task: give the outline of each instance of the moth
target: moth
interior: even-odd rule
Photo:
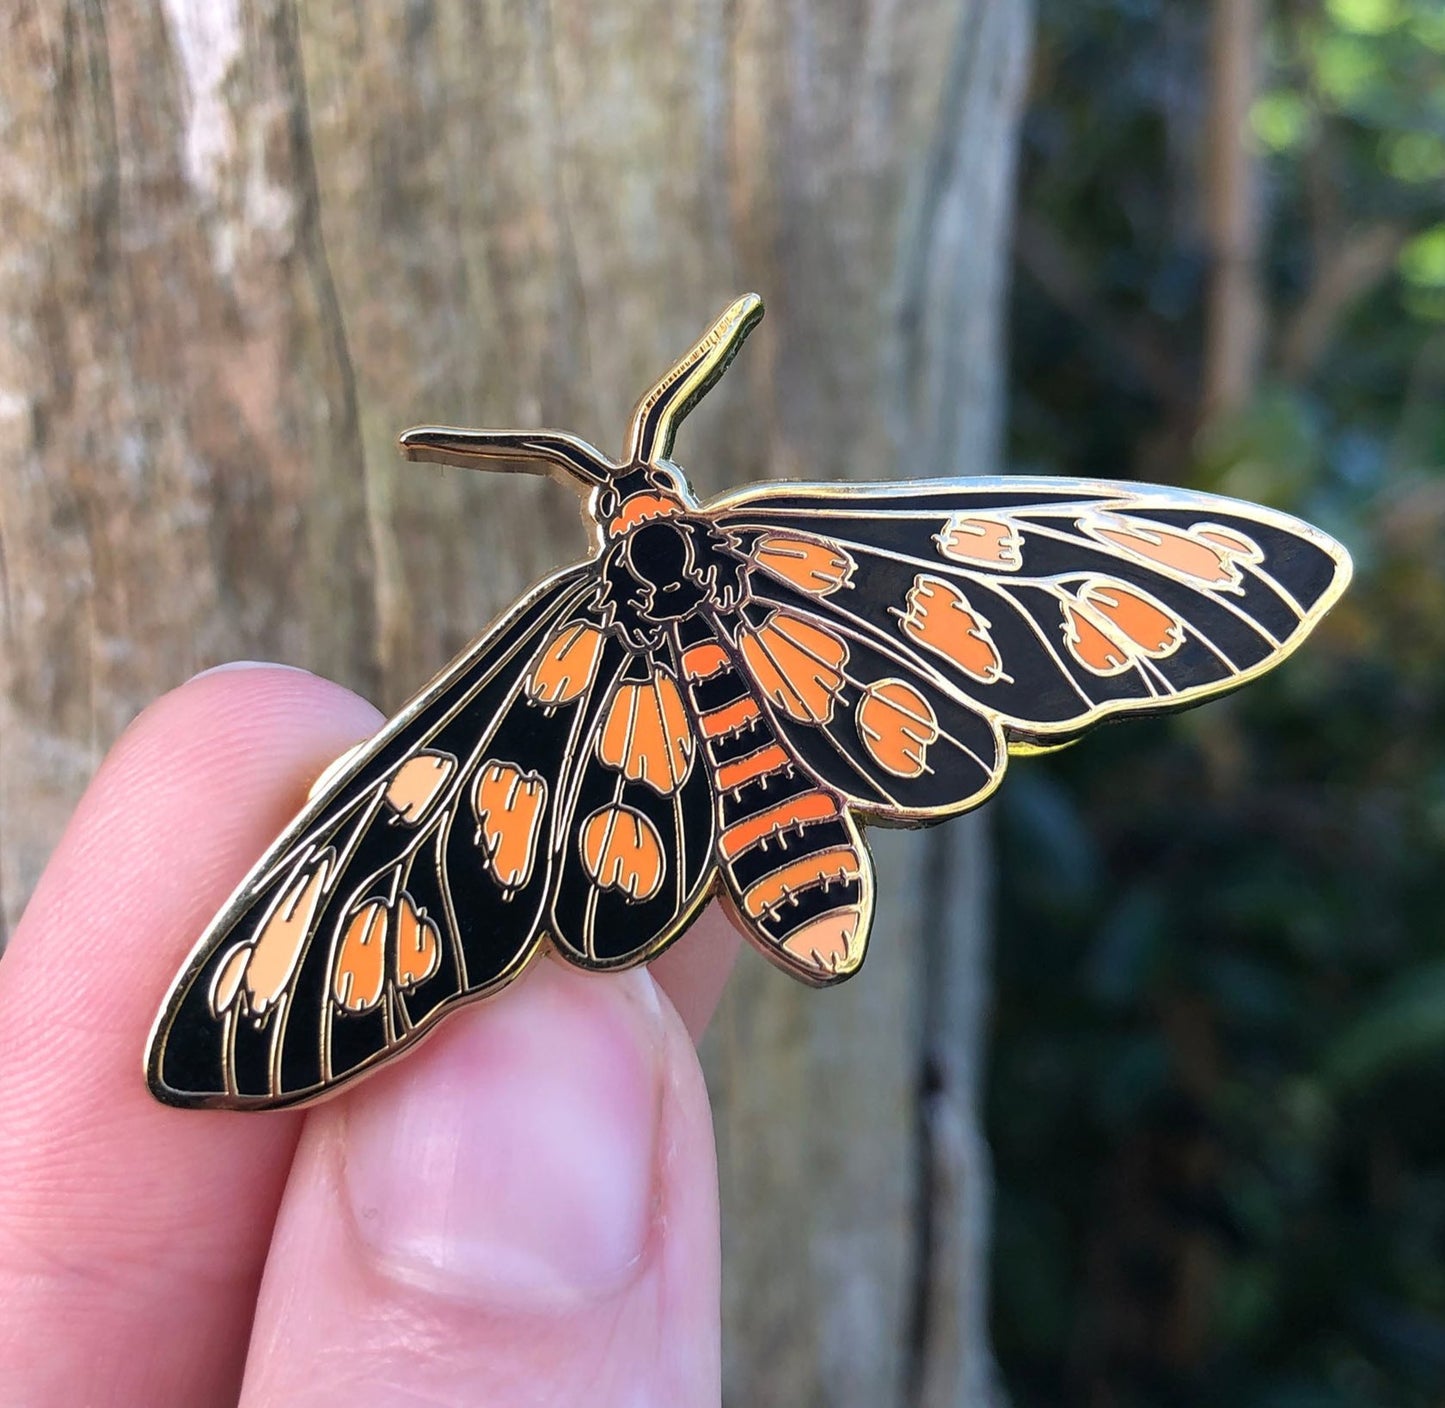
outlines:
[[[294,1105],[328,1094],[414,1044],[453,1008],[499,991],[545,949],[586,970],[646,963],[676,939],[715,893],[761,952],[797,979],[824,986],[850,977],[864,960],[876,890],[864,823],[930,824],[980,805],[1001,782],[1009,755],[1061,747],[1104,719],[1185,707],[1244,684],[1293,651],[1348,584],[1349,556],[1325,533],[1280,512],[1225,498],[1129,483],[1015,477],[856,484],[772,482],[699,503],[670,457],[679,424],[725,370],[763,310],[754,294],[738,299],[637,404],[619,460],[566,433],[415,428],[400,437],[406,458],[455,465],[534,467],[582,490],[595,555],[542,581],[371,738],[336,761],[206,931],[163,1003],[147,1052],[147,1081],[171,1105],[261,1108]]]

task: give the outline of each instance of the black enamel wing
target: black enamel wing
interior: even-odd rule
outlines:
[[[848,486],[783,483],[753,487],[700,506],[669,457],[678,423],[723,371],[762,311],[754,296],[739,299],[637,405],[619,461],[566,434],[418,428],[401,437],[408,458],[448,463],[537,462],[587,490],[596,556],[541,583],[368,741],[336,762],[202,937],[157,1017],[146,1064],[151,1091],[170,1104],[264,1109],[318,1098],[397,1053],[457,1005],[498,991],[543,950],[596,971],[646,962],[679,935],[713,893],[767,957],[809,983],[834,983],[857,971],[866,948],[875,888],[863,822],[929,823],[979,805],[1000,782],[1009,754],[1057,747],[1109,716],[1180,708],[1237,687],[1290,654],[1345,588],[1351,567],[1340,545],[1299,520],[1248,503],[1136,484],[1017,478]]]

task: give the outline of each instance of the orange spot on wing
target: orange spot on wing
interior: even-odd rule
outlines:
[[[725,764],[718,768],[716,775],[717,786],[724,791],[740,787],[750,781],[770,774],[791,765],[793,759],[777,743],[770,743],[753,753]]]
[[[715,675],[728,666],[730,662],[726,651],[716,642],[706,641],[688,648],[681,657],[682,669],[687,679],[694,682],[705,680]]]
[[[812,821],[826,819],[838,815],[838,804],[831,795],[819,789],[792,797],[764,811],[738,821],[724,831],[719,842],[719,848],[725,859],[731,859],[775,834]]]
[[[611,701],[597,749],[598,756],[604,764],[621,772],[629,781],[644,782],[662,795],[676,791],[688,774],[695,745],[681,697],[672,675],[660,670],[644,683],[621,683]]]
[[[440,794],[456,769],[456,760],[448,754],[427,750],[418,753],[404,761],[392,776],[384,794],[385,800],[405,823],[414,824],[420,821]]]
[[[750,917],[757,918],[800,891],[811,887],[860,879],[862,874],[860,858],[852,846],[837,846],[799,859],[757,881],[744,895],[743,908]]]
[[[849,585],[856,566],[854,559],[840,546],[782,534],[769,534],[757,540],[751,555],[753,561],[774,575],[815,596],[826,596]]]
[[[656,894],[662,883],[666,867],[661,841],[651,821],[639,811],[625,806],[606,806],[593,813],[584,823],[580,839],[583,862],[588,874],[599,887],[620,889],[633,901],[647,900]]]
[[[409,895],[402,892],[392,917],[394,980],[399,989],[409,991],[435,974],[440,962],[440,948],[438,931],[435,924],[414,905]]]
[[[901,679],[886,679],[870,685],[860,698],[856,715],[858,731],[870,756],[891,774],[907,778],[917,777],[925,771],[927,748],[941,736],[937,718],[932,707],[920,693]]]
[[[1118,515],[1105,518],[1081,518],[1078,525],[1097,538],[1134,555],[1217,588],[1237,588],[1242,580],[1240,563],[1253,564],[1263,561],[1263,551],[1247,535],[1209,523],[1198,523],[1183,531]]]
[[[1071,654],[1088,669],[1100,675],[1115,675],[1130,667],[1132,662],[1129,653],[1107,634],[1070,603],[1063,606],[1065,643]]]
[[[368,1011],[381,1000],[385,984],[385,943],[387,924],[386,906],[380,899],[373,899],[357,909],[348,920],[335,954],[332,978],[332,995],[338,1005],[350,1012]]]
[[[382,999],[387,986],[389,953],[392,981],[398,989],[409,991],[435,974],[441,960],[438,929],[403,890],[392,905],[377,897],[365,902],[349,916],[332,960],[332,997],[344,1011],[356,1013],[372,1010]]]
[[[955,665],[967,675],[981,683],[991,684],[1004,677],[1000,654],[990,634],[990,623],[970,606],[963,592],[956,586],[940,578],[919,574],[908,594],[905,611],[898,618],[904,635]]]
[[[1163,658],[1177,649],[1183,638],[1183,624],[1170,613],[1151,603],[1135,592],[1115,583],[1103,582],[1092,584],[1080,593],[1081,600],[1098,612],[1139,652],[1153,658]]]
[[[1232,559],[1253,564],[1261,562],[1264,556],[1263,550],[1252,539],[1234,530],[1211,524],[1197,524],[1191,530],[1192,535],[1225,551]]]
[[[829,631],[802,618],[776,610],[759,628],[742,631],[739,636],[740,650],[752,676],[765,696],[795,720],[817,724],[826,723],[832,719],[834,701],[844,688],[842,669],[848,659],[848,647]]]
[[[218,1018],[230,1008],[238,996],[252,950],[250,944],[242,943],[234,946],[225,957],[213,980],[209,996],[210,1007],[213,1015]]]
[[[526,694],[531,701],[548,707],[574,702],[590,687],[597,671],[603,644],[603,634],[586,623],[573,623],[562,627],[554,633],[526,680]]]
[[[244,947],[246,954],[244,974],[231,967],[239,961],[233,957],[223,971],[229,979],[239,976],[246,1008],[255,1015],[262,1015],[278,1001],[288,988],[315,920],[325,889],[330,867],[328,861],[322,860],[301,873],[285,890],[254,939]],[[213,989],[213,1002],[221,995]]]
[[[956,562],[1008,571],[1017,571],[1022,565],[1022,539],[1014,524],[1004,519],[957,513],[947,521],[934,540],[942,556]]]
[[[527,886],[534,867],[547,792],[546,782],[537,772],[524,772],[511,762],[487,761],[479,772],[473,794],[473,806],[477,820],[477,837],[488,871],[504,891],[511,892]]]

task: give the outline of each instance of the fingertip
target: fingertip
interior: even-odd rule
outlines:
[[[272,662],[235,661],[208,668],[155,700],[138,714],[117,744],[117,753],[160,738],[169,749],[180,740],[202,740],[209,749],[223,753],[231,747],[244,748],[259,736],[268,739],[277,752],[289,744],[330,744],[332,740],[344,740],[347,746],[376,732],[384,717],[371,703],[344,686],[301,668]]]
[[[405,1381],[430,1403],[469,1402],[481,1374],[498,1402],[706,1402],[716,1397],[719,1286],[716,1176],[706,1092],[688,1034],[646,970],[606,975],[581,974],[547,959],[504,993],[448,1018],[427,1045],[311,1116],[289,1181],[259,1303],[244,1402],[270,1402],[287,1386],[315,1382],[320,1364],[346,1367],[321,1396],[300,1395],[295,1402],[332,1402],[342,1393],[358,1408],[389,1401],[375,1387]]]

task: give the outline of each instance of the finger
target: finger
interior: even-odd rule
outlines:
[[[737,958],[742,936],[721,904],[714,902],[708,906],[688,931],[651,964],[652,975],[670,998],[695,1042],[700,1039],[711,1018]]]
[[[310,782],[334,756],[376,728],[377,713],[349,692],[300,671],[262,667],[202,675],[142,713],[107,758],[60,843],[0,966],[0,1366],[0,1402],[35,1404],[218,1404],[235,1395],[260,1271],[301,1117],[242,1117],[166,1109],[150,1098],[141,1072],[147,1031],[167,986],[201,929],[300,803]]]
[[[690,1037],[646,969],[606,976],[581,974],[545,959],[500,999],[457,1014],[418,1052],[310,1116],[287,1187],[259,1303],[242,1404],[275,1408],[344,1403],[350,1408],[468,1405],[707,1405],[719,1402],[719,1254],[714,1150],[706,1094]]]

